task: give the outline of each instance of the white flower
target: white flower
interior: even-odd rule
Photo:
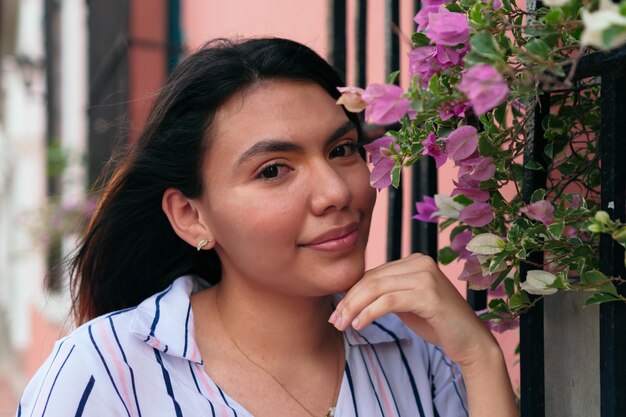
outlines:
[[[584,46],[592,46],[603,49],[610,49],[620,45],[626,41],[626,16],[622,16],[618,5],[611,2],[611,0],[600,0],[600,5],[598,10],[594,12],[590,12],[586,9],[582,9],[582,19],[584,27],[581,37],[581,44]],[[606,44],[602,34],[612,26],[623,26],[623,32],[613,37],[608,45]]]
[[[542,3],[547,6],[550,7],[558,7],[566,5],[571,0],[542,0]]]
[[[435,204],[438,210],[432,216],[442,216],[450,218],[457,219],[460,212],[465,206],[457,202],[451,197],[446,195],[436,194],[434,196]]]
[[[507,243],[503,239],[496,235],[491,233],[484,233],[474,237],[466,246],[466,249],[472,252],[477,255],[494,255],[502,251]]]
[[[521,289],[531,294],[538,295],[550,295],[555,293],[559,290],[556,288],[549,288],[549,286],[555,282],[556,278],[554,274],[541,270],[532,270],[527,272],[526,281],[520,284]]]

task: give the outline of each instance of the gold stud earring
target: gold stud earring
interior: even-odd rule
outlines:
[[[196,247],[198,252],[199,251],[202,250],[205,246],[211,242],[213,241],[211,239],[207,240],[205,239],[201,239],[203,240],[200,240]]]

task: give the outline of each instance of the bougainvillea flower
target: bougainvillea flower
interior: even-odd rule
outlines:
[[[493,209],[490,204],[483,202],[476,202],[463,208],[460,212],[459,216],[459,220],[473,227],[482,227],[488,224],[493,220],[494,216]]]
[[[391,143],[394,143],[394,147],[398,150],[400,149],[391,136],[383,136],[364,146],[370,157],[370,162],[374,165],[370,177],[370,184],[379,190],[388,187],[391,183],[391,178],[390,174],[396,162],[391,158],[392,154],[390,150]]]
[[[475,290],[484,290],[490,287],[497,278],[499,274],[495,274],[483,275],[483,271],[480,263],[476,257],[470,257],[465,263],[462,271],[458,278],[460,280],[468,282],[468,288]]]
[[[417,214],[411,217],[414,219],[419,220],[426,222],[431,222],[436,223],[439,217],[435,213],[437,209],[434,198],[425,195],[423,202],[415,202]]]
[[[464,206],[456,201],[451,197],[446,195],[440,194],[436,194],[434,197],[437,208],[436,215],[455,219],[458,218],[460,212]]]
[[[403,97],[404,92],[402,88],[398,86],[390,84],[370,84],[365,90],[361,97],[366,102],[365,113],[365,120],[369,123],[384,125],[395,123],[412,110],[411,103],[408,98]]]
[[[436,47],[435,56],[436,60],[442,68],[446,68],[452,66],[463,66],[463,58],[470,48],[466,48],[458,49],[442,45],[437,45]]]
[[[422,155],[427,155],[433,157],[435,160],[436,168],[440,168],[447,160],[447,156],[442,149],[437,143],[434,133],[430,132],[426,139],[422,143],[424,150],[422,151]]]
[[[497,319],[492,319],[485,322],[485,323],[489,329],[495,332],[501,333],[505,331],[515,329],[519,327],[519,317],[514,317],[509,314],[502,313],[501,318]]]
[[[453,180],[455,187],[450,195],[453,196],[462,195],[475,201],[487,201],[490,197],[489,191],[479,188],[480,181],[471,179],[467,176],[460,176],[458,182]]]
[[[479,116],[491,110],[505,101],[509,94],[509,89],[503,76],[492,66],[488,64],[479,64],[467,70],[462,73],[461,81],[456,86],[470,101],[475,113]]]
[[[533,220],[539,221],[546,225],[553,223],[554,219],[554,206],[549,201],[541,200],[530,204],[520,209],[520,212],[524,214],[529,218]]]
[[[365,91],[363,89],[356,87],[337,87],[338,91],[342,93],[342,94],[336,102],[338,104],[342,105],[349,111],[355,113],[361,112],[365,109],[366,105],[365,101],[363,100],[362,96]]]
[[[470,104],[467,102],[454,101],[443,104],[438,110],[438,113],[442,121],[448,120],[453,117],[465,117],[465,112],[471,108]]]
[[[409,75],[412,79],[416,75],[420,76],[422,80],[422,86],[426,88],[428,80],[435,74],[438,73],[441,69],[436,58],[436,46],[424,46],[422,47],[416,48],[408,53],[409,63]]]
[[[552,273],[541,270],[532,270],[527,272],[526,280],[520,284],[521,289],[530,294],[539,295],[550,295],[556,293],[559,289],[548,287],[555,282],[556,276]]]
[[[467,244],[472,240],[472,234],[471,230],[464,230],[464,231],[455,235],[451,240],[450,245],[451,249],[459,255],[459,259],[468,259],[473,254],[466,249]]]
[[[437,45],[455,46],[462,43],[464,44],[469,41],[470,32],[469,23],[465,14],[461,13],[450,12],[444,5],[440,5],[436,12],[430,12],[428,15],[428,23],[425,29],[425,34],[431,41]]]
[[[487,157],[478,156],[465,159],[458,162],[459,168],[458,176],[461,177],[466,176],[473,180],[484,181],[493,178],[496,171],[496,168],[492,157]]]
[[[436,13],[440,5],[445,4],[447,0],[423,0],[421,6],[422,6],[414,18],[414,21],[417,25],[417,30],[421,32],[425,30],[428,25],[429,21],[429,13]]]
[[[472,155],[477,150],[478,142],[478,134],[476,129],[472,126],[463,125],[451,132],[445,140],[446,146],[446,151],[449,157],[456,162],[462,161]]]

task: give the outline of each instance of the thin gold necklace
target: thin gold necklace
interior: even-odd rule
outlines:
[[[265,367],[251,358],[251,357],[244,352],[232,336],[226,327],[224,322],[219,303],[219,298],[216,292],[215,301],[218,314],[221,325],[231,342],[239,352],[243,356],[252,364],[266,373],[304,410],[312,417],[316,417],[316,415],[310,411],[307,407],[290,392],[284,384]],[[341,353],[339,352],[337,356],[338,367],[338,376],[333,394],[332,401],[337,397],[341,379],[342,379],[341,364]],[[324,417],[333,417],[335,414],[335,406],[330,406]]]

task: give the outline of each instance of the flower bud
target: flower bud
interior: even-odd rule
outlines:
[[[621,244],[626,244],[626,226],[623,226],[614,232],[612,234],[613,239],[614,239]]]
[[[599,224],[595,223],[591,223],[587,228],[590,232],[594,233],[598,233],[602,232],[602,228]]]
[[[472,252],[477,255],[494,255],[503,251],[506,243],[503,239],[496,235],[491,233],[484,233],[474,237],[471,241],[467,244],[466,249]]]
[[[532,270],[527,273],[526,281],[525,281],[520,284],[521,289],[530,294],[539,295],[550,295],[556,293],[559,289],[548,287],[555,282],[556,278],[554,274],[541,270]]]
[[[607,224],[610,222],[610,218],[609,214],[605,211],[599,210],[601,211],[596,212],[594,219],[603,224]]]

